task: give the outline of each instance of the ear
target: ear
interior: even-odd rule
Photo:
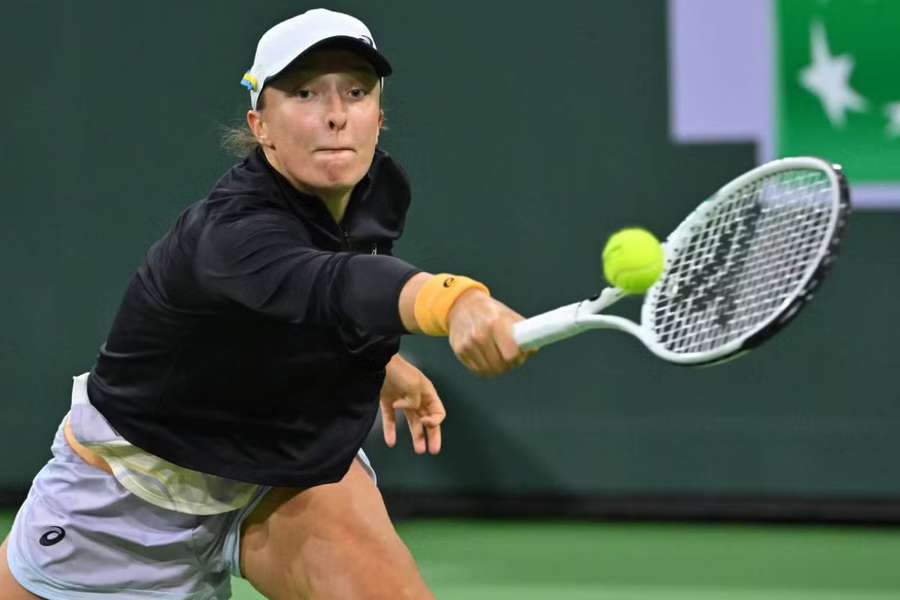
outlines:
[[[379,114],[378,127],[376,133],[376,137],[375,141],[377,146],[379,140],[381,131],[384,129],[385,117],[384,111],[380,109]]]
[[[255,110],[248,110],[246,117],[248,126],[259,144],[264,147],[273,148],[274,146],[268,135],[267,124],[263,116],[262,112]]]

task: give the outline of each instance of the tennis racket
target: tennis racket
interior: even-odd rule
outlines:
[[[597,314],[627,294],[614,287],[605,288],[598,296],[544,313],[515,324],[514,337],[522,350],[536,349],[591,329],[614,329],[636,336],[654,355],[677,364],[696,365],[722,361],[754,348],[783,328],[809,300],[836,257],[850,207],[848,186],[839,166],[811,156],[776,160],[756,168],[735,179],[698,206],[664,241],[665,267],[659,280],[647,291],[643,301],[640,324],[619,316]]]

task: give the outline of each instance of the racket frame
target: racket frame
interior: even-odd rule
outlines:
[[[769,317],[741,336],[712,350],[699,352],[673,352],[663,346],[652,329],[646,325],[651,321],[655,295],[661,293],[660,281],[647,291],[641,311],[641,324],[620,316],[596,314],[628,295],[616,287],[607,287],[597,296],[544,313],[517,323],[514,327],[514,336],[521,349],[531,350],[578,334],[590,329],[613,329],[634,335],[652,352],[663,359],[676,364],[697,366],[725,361],[751,349],[771,337],[793,319],[802,307],[812,298],[812,294],[837,256],[840,242],[850,208],[849,188],[840,166],[815,157],[796,157],[775,160],[760,166],[738,177],[721,188],[707,200],[696,207],[666,239],[663,245],[667,267],[680,251],[683,241],[688,238],[693,227],[718,205],[719,200],[751,182],[786,170],[811,169],[825,173],[829,178],[836,208],[831,212],[826,240],[820,249],[816,260],[811,261],[798,286],[798,291],[784,300]]]

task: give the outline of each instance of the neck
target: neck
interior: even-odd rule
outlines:
[[[339,223],[342,221],[352,193],[352,189],[327,194],[322,192],[309,189],[302,189],[298,187],[299,191],[318,197],[323,203],[328,211],[332,216],[335,222]]]
[[[270,165],[280,174],[297,190],[303,193],[314,196],[321,200],[336,223],[341,223],[352,193],[353,188],[330,190],[321,190],[313,188],[304,184],[292,176],[283,166],[276,156],[266,148],[263,148],[264,153]]]

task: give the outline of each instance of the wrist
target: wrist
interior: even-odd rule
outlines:
[[[448,325],[453,322],[455,315],[473,305],[490,298],[490,294],[486,293],[482,290],[476,287],[467,290],[460,294],[452,306],[448,314]]]
[[[482,283],[468,277],[443,273],[433,276],[420,287],[415,302],[415,316],[418,327],[425,334],[435,336],[445,336],[449,334],[449,325],[451,312],[460,301],[468,302],[470,298],[479,296],[483,294],[490,295],[488,288]]]
[[[395,353],[388,362],[385,368],[389,371],[395,369],[399,368],[408,363],[399,353]]]

